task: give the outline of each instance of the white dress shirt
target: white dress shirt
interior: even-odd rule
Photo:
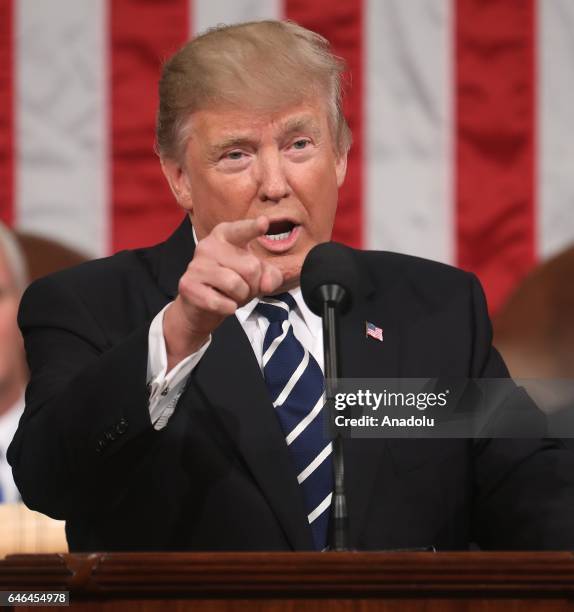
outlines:
[[[149,410],[152,423],[156,430],[163,429],[174,411],[178,400],[185,386],[187,378],[199,362],[211,343],[211,336],[198,351],[190,355],[177,364],[171,371],[167,373],[167,356],[163,331],[163,315],[169,304],[154,318],[150,326],[148,341],[148,381],[150,392]],[[302,344],[314,357],[323,371],[323,343],[322,320],[310,311],[303,299],[300,287],[289,292],[295,300],[297,308],[290,312],[289,318],[295,335]],[[255,299],[236,311],[235,315],[242,326],[252,347],[258,364],[262,369],[262,351],[264,339],[269,323],[266,317],[256,311],[255,308],[259,300]]]
[[[6,459],[7,450],[17,429],[20,417],[24,409],[24,395],[6,412],[0,416],[0,486],[4,502],[16,502],[20,500],[20,496],[12,476],[12,470]]]

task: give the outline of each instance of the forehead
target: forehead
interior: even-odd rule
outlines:
[[[280,135],[285,132],[310,130],[322,133],[328,129],[327,112],[323,103],[317,100],[288,107],[270,112],[249,108],[222,108],[198,110],[191,115],[189,124],[191,138],[195,135],[209,141],[215,141],[239,135],[257,135],[264,131],[270,132],[274,135]]]

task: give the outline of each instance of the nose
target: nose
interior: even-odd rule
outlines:
[[[290,189],[282,159],[279,150],[261,152],[259,162],[259,188],[258,193],[259,197],[262,202],[273,202],[277,203],[290,195]]]

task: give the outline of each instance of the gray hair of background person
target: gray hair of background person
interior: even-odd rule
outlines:
[[[8,267],[12,276],[15,287],[20,293],[24,291],[28,283],[28,272],[25,257],[16,237],[12,231],[4,224],[0,221],[0,251],[6,259]]]
[[[189,133],[190,124],[189,117],[195,111],[220,107],[245,108],[264,113],[271,112],[321,96],[325,98],[331,133],[338,153],[347,153],[351,144],[351,132],[342,112],[342,76],[346,69],[345,62],[331,52],[330,45],[325,38],[290,21],[260,21],[212,28],[190,41],[165,63],[159,85],[159,107],[156,126],[156,149],[160,157],[181,160]]]

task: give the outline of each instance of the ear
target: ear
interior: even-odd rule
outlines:
[[[340,187],[343,183],[346,175],[347,165],[347,152],[339,154],[336,160],[336,166],[335,171],[336,169],[337,186]]]
[[[188,212],[192,212],[193,207],[192,205],[191,190],[188,176],[184,168],[176,161],[166,158],[161,160],[161,165],[163,173],[175,198],[180,206]]]

